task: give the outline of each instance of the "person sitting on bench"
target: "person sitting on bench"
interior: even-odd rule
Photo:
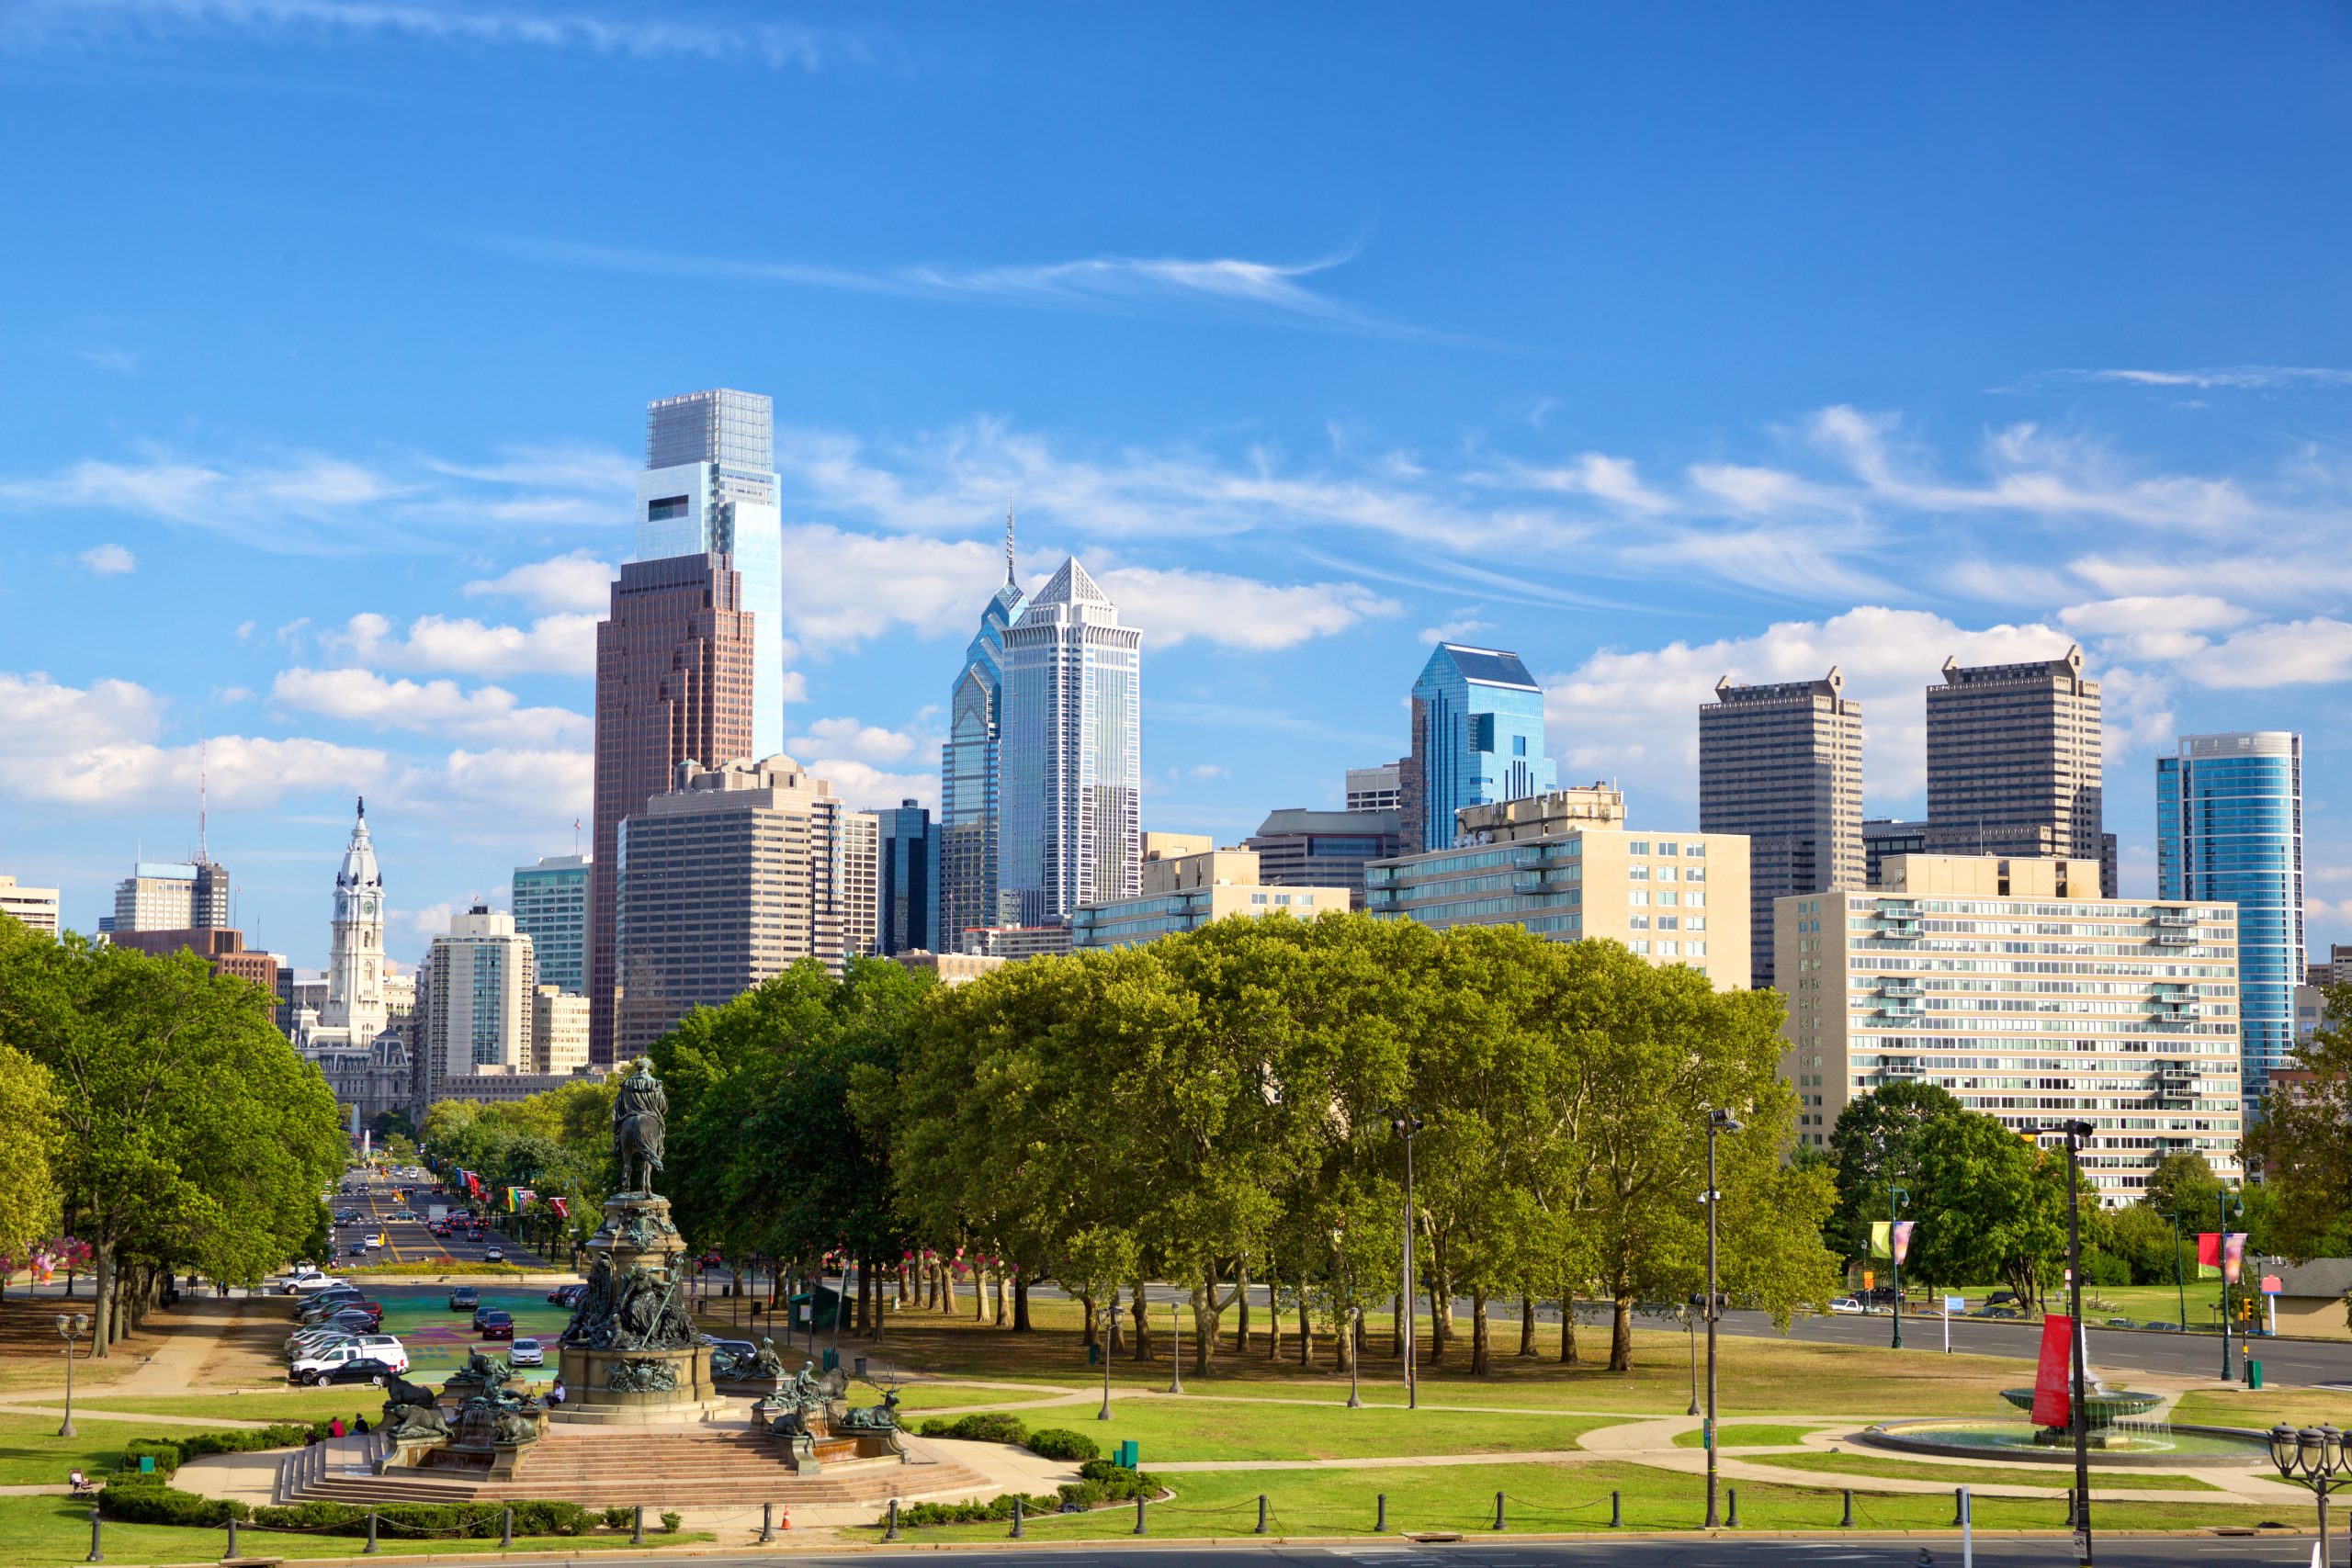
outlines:
[[[85,1495],[93,1494],[98,1489],[82,1471],[75,1469],[69,1472],[72,1495]]]

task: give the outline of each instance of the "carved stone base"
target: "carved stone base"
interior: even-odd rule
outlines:
[[[724,1402],[710,1375],[708,1348],[700,1346],[658,1350],[598,1349],[567,1345],[560,1352],[560,1375],[567,1390],[565,1403],[551,1413],[557,1420],[607,1419],[660,1420],[667,1411],[684,1410],[684,1418],[698,1418],[702,1411]],[[654,1370],[653,1382],[667,1382],[669,1386],[612,1387],[615,1371],[623,1368]],[[624,1372],[623,1384],[638,1380]]]

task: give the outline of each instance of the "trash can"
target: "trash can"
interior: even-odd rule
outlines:
[[[1139,1445],[1136,1439],[1121,1440],[1116,1450],[1115,1463],[1130,1470],[1139,1468]]]
[[[864,1356],[856,1356],[854,1360],[854,1375],[862,1379],[867,1375],[867,1358]]]
[[[1102,1359],[1100,1343],[1091,1343],[1086,1346],[1087,1353],[1087,1365],[1091,1366],[1099,1365]]]

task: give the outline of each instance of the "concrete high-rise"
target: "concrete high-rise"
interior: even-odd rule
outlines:
[[[2147,1178],[2167,1154],[2195,1153],[2226,1179],[2236,1177],[2239,1134],[2237,921],[2229,902],[2204,897],[2154,902],[2101,898],[2096,861],[1889,855],[1880,886],[1781,898],[1774,928],[1788,1004],[1782,1074],[1800,1094],[1799,1143],[1826,1148],[1845,1106],[1891,1084],[1929,1083],[1948,1089],[1963,1106],[2019,1130],[2076,1116],[2095,1125],[2082,1169],[2110,1206],[2144,1197]]]
[[[543,857],[534,865],[514,867],[512,878],[511,904],[517,931],[532,938],[539,983],[582,998],[587,997],[590,859],[585,855]]]
[[[2065,858],[2100,863],[2104,895],[2115,897],[2114,852],[2104,833],[2101,702],[2099,683],[2083,677],[2080,648],[2071,647],[2058,659],[1966,668],[1949,657],[1942,669],[1942,683],[1927,688],[1927,777],[1928,846],[1932,852],[2015,858]]]
[[[621,997],[617,1042],[623,1059],[641,1054],[695,1007],[722,1005],[803,958],[815,958],[834,974],[872,941],[878,827],[870,814],[852,812],[831,788],[787,756],[703,768],[681,767],[678,790],[650,797],[628,817],[617,836],[617,948]]]
[[[1071,557],[1003,635],[1005,667],[998,868],[1001,923],[1035,927],[1061,922],[1081,905],[1135,895],[1141,886],[1140,630],[1120,625],[1117,608]]]
[[[778,478],[774,470],[772,403],[767,396],[718,389],[649,403],[646,469],[639,475],[635,558],[642,563],[686,556],[724,555],[742,580],[740,607],[752,615],[752,741],[734,756],[767,756],[782,750],[785,737],[784,684],[783,546]]]
[[[1398,788],[1406,854],[1450,847],[1455,840],[1455,814],[1462,808],[1545,794],[1556,786],[1556,769],[1545,751],[1544,694],[1516,652],[1440,642],[1410,690],[1411,752],[1399,764]]]
[[[876,811],[880,840],[877,858],[879,875],[876,951],[886,956],[911,951],[940,951],[941,942],[936,931],[941,832],[925,807],[910,798],[899,807]]]
[[[1342,887],[1349,892],[1352,908],[1364,907],[1366,865],[1373,861],[1394,858],[1401,852],[1401,814],[1394,808],[1332,811],[1284,808],[1271,812],[1244,847],[1259,855],[1260,876],[1266,885],[1294,887]]]
[[[476,903],[469,911],[453,916],[448,933],[434,938],[423,973],[425,1017],[422,1038],[428,1101],[447,1097],[451,1081],[477,1076],[530,1074],[536,1064],[533,1032],[537,988],[532,940],[516,930],[513,917]]]
[[[1749,952],[1755,988],[1774,985],[1773,907],[1777,898],[1866,884],[1861,827],[1862,716],[1860,702],[1842,697],[1843,674],[1834,666],[1821,681],[1740,686],[1725,676],[1716,684],[1716,702],[1700,709],[1700,825],[1702,832],[1747,835],[1750,912]]]
[[[14,875],[0,875],[0,914],[15,919],[34,931],[53,937],[61,934],[61,892],[55,888],[20,886]]]
[[[720,555],[691,555],[624,566],[611,591],[609,615],[598,626],[594,744],[594,852],[590,867],[589,996],[591,1002],[591,1058],[599,1066],[613,1063],[617,962],[614,942],[616,888],[616,854],[622,820],[672,787],[682,763],[713,766],[749,756],[752,746],[753,639],[756,618],[744,605],[741,577]]]
[[[2157,868],[2160,897],[2168,900],[2228,900],[2236,906],[2237,973],[2245,1108],[2254,1111],[2273,1074],[2292,1066],[2295,987],[2306,979],[2301,737],[2293,732],[2269,731],[2189,736],[2180,739],[2176,755],[2157,759]]]
[[[1025,607],[1026,598],[1015,581],[1012,516],[1008,513],[1005,580],[986,606],[951,692],[948,740],[943,745],[935,942],[940,951],[955,951],[965,930],[1000,925],[998,863],[1005,633]]]
[[[1368,768],[1349,768],[1345,773],[1344,807],[1348,812],[1369,811],[1396,811],[1402,807],[1402,774],[1405,764],[1402,760]]]

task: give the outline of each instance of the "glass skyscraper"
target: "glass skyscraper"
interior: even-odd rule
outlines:
[[[1412,752],[1403,770],[1406,853],[1449,848],[1454,843],[1458,808],[1548,793],[1556,786],[1556,769],[1544,750],[1544,694],[1517,653],[1440,642],[1411,690]]]
[[[935,931],[940,840],[930,812],[910,798],[899,807],[874,811],[878,825],[877,952],[885,956],[917,951],[942,951]]]
[[[590,862],[586,855],[542,857],[535,865],[514,867],[512,878],[511,903],[515,930],[533,940],[537,984],[557,986],[564,993],[587,996]]]
[[[1007,516],[1006,580],[989,601],[951,693],[949,738],[943,747],[941,818],[936,829],[938,869],[934,938],[937,952],[959,952],[964,931],[1000,925],[997,870],[1000,771],[1005,633],[1025,607],[1026,599],[1015,581],[1011,515]]]
[[[2158,895],[2162,899],[2227,900],[2236,903],[2244,1090],[2249,1110],[2257,1102],[2271,1073],[2290,1065],[2294,1041],[2294,990],[2304,978],[2305,953],[2300,735],[2271,731],[2192,736],[2180,739],[2177,755],[2157,759]]]
[[[1115,606],[1072,557],[1005,633],[998,874],[1001,909],[1023,927],[1061,923],[1080,904],[1136,896],[1141,888],[1139,629],[1121,626]]]
[[[718,389],[649,403],[646,469],[639,476],[635,556],[639,562],[710,554],[723,555],[741,579],[742,608],[752,612],[753,756],[761,760],[784,750],[782,541],[778,476],[774,472],[772,404],[767,396]],[[696,758],[711,767],[735,758]]]

